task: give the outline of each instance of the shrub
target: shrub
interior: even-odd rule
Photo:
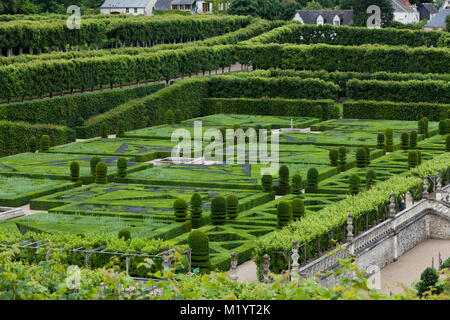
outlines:
[[[409,169],[414,168],[418,165],[418,154],[416,150],[410,150],[408,154],[408,167]]]
[[[76,124],[76,126],[84,126],[85,122],[86,121],[82,118],[84,117],[79,116],[77,119]]]
[[[72,161],[70,164],[70,180],[74,182],[78,181],[80,177],[80,167],[78,162],[76,161]]]
[[[393,136],[393,130],[391,128],[387,128],[389,129],[386,129],[386,152],[392,152],[394,151]]]
[[[421,275],[420,281],[417,283],[416,287],[418,291],[417,295],[420,297],[427,295],[426,292],[430,292],[432,294],[430,295],[436,294],[436,295],[440,294],[443,290],[443,289],[442,285],[437,285],[438,281],[439,281],[439,277],[435,269],[429,267],[425,269]]]
[[[47,152],[49,151],[50,143],[50,137],[47,135],[42,135],[40,141],[40,152]]]
[[[175,217],[175,221],[178,222],[184,222],[186,221],[187,213],[187,204],[185,200],[181,199],[176,199],[174,202],[173,206]]]
[[[107,182],[107,167],[106,163],[102,162],[98,162],[100,163],[97,163],[95,173],[95,183],[98,184],[106,184]]]
[[[292,208],[289,202],[287,201],[281,201],[278,203],[277,210],[277,227],[280,228],[284,227],[284,226],[288,225],[292,218]]]
[[[292,178],[292,194],[299,196],[301,194],[302,184],[302,179],[300,175],[299,174],[295,174]]]
[[[359,147],[357,150],[356,154],[357,166],[361,168],[366,166],[367,162],[366,155],[367,157],[366,151],[364,147]]]
[[[287,166],[286,165],[282,165],[279,170],[279,181],[278,194],[280,195],[284,195],[289,194],[290,190],[289,181],[289,170]]]
[[[448,257],[446,261],[444,261],[444,262],[441,266],[442,269],[447,268],[445,269],[450,269],[450,256],[449,259]]]
[[[424,135],[426,137],[424,138],[429,138],[429,134],[428,125],[429,121],[427,117],[424,117],[420,119],[418,125],[419,129],[419,133]]]
[[[125,131],[126,131],[125,126],[125,121],[123,120],[119,120],[117,127],[117,132],[116,136],[119,137],[124,137]]]
[[[220,225],[225,223],[226,217],[226,201],[224,197],[220,196],[216,196],[212,199],[211,206],[211,222],[215,225]]]
[[[229,195],[226,199],[226,208],[228,217],[232,220],[236,218],[238,215],[238,208],[239,200],[237,196],[233,195]]]
[[[91,158],[90,161],[91,174],[95,181],[96,173],[96,168],[98,163],[102,161],[100,157],[99,156],[95,156]]]
[[[382,133],[378,133],[377,138],[377,148],[380,149],[384,149],[385,147],[385,135]]]
[[[367,190],[371,189],[374,184],[375,186],[376,180],[376,173],[375,171],[371,169],[372,170],[368,170],[366,174],[366,186]]]
[[[422,155],[420,150],[416,150],[418,159],[418,164],[419,166],[422,162]]]
[[[126,241],[131,239],[131,235],[129,231],[130,230],[123,229],[118,232],[118,238],[120,239],[124,239],[122,240]]]
[[[337,149],[331,149],[329,153],[330,165],[333,166],[337,167],[338,165],[339,153]]]
[[[319,177],[318,170],[315,168],[310,168],[307,173],[307,179],[305,191],[307,193],[315,193],[317,192],[318,184],[318,175]]]
[[[216,112],[214,113],[222,113],[223,111],[223,107],[222,102],[218,101],[219,102],[216,102],[214,111]]]
[[[200,194],[198,193],[194,193],[191,198],[190,204],[191,212],[192,228],[197,228],[201,227],[202,221],[202,198]]]
[[[359,193],[360,189],[360,179],[359,175],[355,174],[351,174],[350,178],[349,179],[350,190],[350,194],[355,195]]]
[[[367,146],[364,147],[366,154],[366,166],[370,165],[371,160],[371,156],[369,147]]]
[[[266,174],[265,176],[264,174],[261,180],[262,186],[262,190],[265,192],[272,192],[273,190],[273,188],[272,175],[270,175]]]
[[[120,157],[122,158],[119,158],[117,163],[118,171],[118,176],[121,178],[125,178],[127,174],[127,170],[128,162],[126,158]]]
[[[409,134],[407,132],[403,132],[401,135],[401,149],[403,150],[407,150],[409,147]]]
[[[30,152],[35,153],[37,149],[37,141],[35,137],[31,137],[29,140],[29,148]]]
[[[415,149],[417,146],[417,132],[416,130],[412,130],[410,134],[410,136],[409,145],[410,149]]]
[[[305,210],[304,203],[302,199],[296,198],[297,199],[293,199],[291,203],[292,205],[292,215],[294,220],[298,220],[302,218],[304,216]]]
[[[210,264],[209,241],[208,236],[204,233],[198,230],[194,230],[189,234],[188,239],[188,243],[189,247],[192,251],[191,252],[191,263],[193,268],[199,268],[201,272],[209,272]]]
[[[108,138],[109,130],[107,123],[103,122],[101,125],[100,134],[101,138]]]
[[[450,152],[450,133],[448,136],[447,134],[446,141],[446,152]]]
[[[173,125],[175,122],[175,117],[174,113],[170,108],[165,114],[165,119],[167,124]]]
[[[339,152],[339,168],[341,172],[345,171],[346,169],[346,156],[347,150],[344,146],[340,146],[338,150]]]

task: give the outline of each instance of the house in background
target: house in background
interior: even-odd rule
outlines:
[[[410,0],[391,0],[391,3],[394,9],[394,21],[396,21],[400,22],[404,24],[416,23],[420,21],[420,15],[418,9],[416,5],[411,5],[409,1]]]
[[[341,25],[349,25],[353,24],[353,10],[297,10],[294,16],[293,20],[298,21],[302,24],[318,25],[325,24],[330,24],[338,26]]]
[[[450,1],[446,0],[443,5],[439,10],[437,14],[422,28],[425,30],[430,31],[435,30],[440,31],[445,29],[446,27],[446,19],[450,14]]]
[[[431,19],[438,13],[438,9],[435,7],[433,3],[423,3],[418,6],[419,16],[420,21],[424,20],[425,19],[429,21]]]
[[[148,16],[153,15],[153,8],[157,0],[105,0],[105,2],[101,5],[100,10],[100,14],[125,14],[140,15],[144,15]]]

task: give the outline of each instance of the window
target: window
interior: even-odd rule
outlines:
[[[338,15],[336,15],[333,20],[333,25],[338,26],[341,24],[340,19]]]
[[[129,8],[126,8],[126,13],[129,13]]]
[[[172,10],[177,10],[178,9],[177,5],[172,5]]]
[[[224,8],[224,4],[223,3],[219,3],[219,10],[223,10]]]
[[[134,13],[137,13],[138,12],[138,8],[134,8]]]
[[[317,25],[321,25],[324,24],[324,20],[322,16],[320,14],[317,18]]]
[[[186,4],[185,6],[185,10],[191,10],[191,4]]]
[[[209,3],[203,3],[203,12],[209,12]]]

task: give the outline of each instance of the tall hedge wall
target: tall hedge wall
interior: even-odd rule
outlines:
[[[269,98],[251,99],[253,98],[205,98],[202,114],[205,115],[219,113],[241,114],[272,115],[304,117],[313,117],[327,119],[334,105],[334,100],[317,100],[295,99]],[[217,102],[221,102],[221,109],[217,110]]]
[[[446,113],[450,108],[450,104],[420,103],[404,103],[384,101],[346,101],[343,105],[343,118],[364,119],[403,120],[416,121],[426,116],[431,121],[438,121],[445,118]]]
[[[412,47],[429,46],[437,47],[439,39],[446,32],[399,29],[388,28],[376,29],[371,29],[364,27],[342,26],[335,26],[328,24],[318,25],[320,26],[294,23],[274,29],[247,41],[247,43],[281,43],[312,44],[323,43],[335,45],[344,45],[349,46],[365,44],[382,44],[394,46],[404,45]]]
[[[209,97],[231,98],[244,97],[248,98],[275,97],[297,99],[336,99],[339,91],[339,87],[331,82],[326,82],[319,79],[301,79],[292,77],[272,78],[253,77],[245,78],[230,76],[219,76],[215,77],[211,77],[209,81]]]
[[[165,123],[165,114],[168,109],[173,110],[177,121],[193,118],[201,115],[203,98],[207,97],[208,93],[208,77],[205,78],[187,79],[179,81],[166,88],[146,97],[129,101],[104,113],[89,119],[84,127],[76,127],[77,137],[82,138],[88,138],[100,135],[101,128],[101,124],[105,123],[111,128],[116,128],[119,120],[123,120],[126,126],[126,130],[132,130]]]
[[[347,97],[356,100],[368,100],[391,101],[418,102],[429,102],[446,103],[450,102],[450,82],[446,81],[436,81],[432,80],[420,81],[415,80],[399,82],[395,81],[361,80],[354,79],[347,82]]]
[[[42,135],[48,135],[50,138],[50,143],[52,146],[75,141],[75,135],[73,130],[63,126],[47,125],[41,124],[33,125],[23,122],[2,121],[0,123],[0,156],[6,156],[29,151],[28,144],[31,137],[35,137],[38,142]]]
[[[267,44],[263,45],[236,45],[236,53],[239,62],[252,65],[257,68],[267,69],[274,68],[305,70],[345,71],[362,72],[375,72],[380,71],[410,73],[447,73],[450,69],[450,50],[445,48],[413,48],[373,45],[347,46],[320,44],[312,45],[292,45]]]
[[[135,87],[110,90],[99,92],[71,95],[19,103],[7,104],[0,105],[0,120],[21,121],[25,121],[29,123],[44,123],[61,124],[63,120],[67,126],[72,127],[76,125],[78,118],[88,119],[98,114],[103,113],[129,100],[146,96],[164,87],[163,83],[154,83]]]

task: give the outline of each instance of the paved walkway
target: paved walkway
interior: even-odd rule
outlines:
[[[432,258],[434,258],[434,266],[437,270],[439,266],[439,261],[438,257],[440,252],[442,261],[445,261],[450,255],[450,240],[427,240],[402,256],[396,262],[392,263],[381,270],[381,291],[387,294],[391,293],[399,293],[403,292],[402,285],[411,286],[414,282],[419,280],[422,272],[428,267],[432,267]]]

